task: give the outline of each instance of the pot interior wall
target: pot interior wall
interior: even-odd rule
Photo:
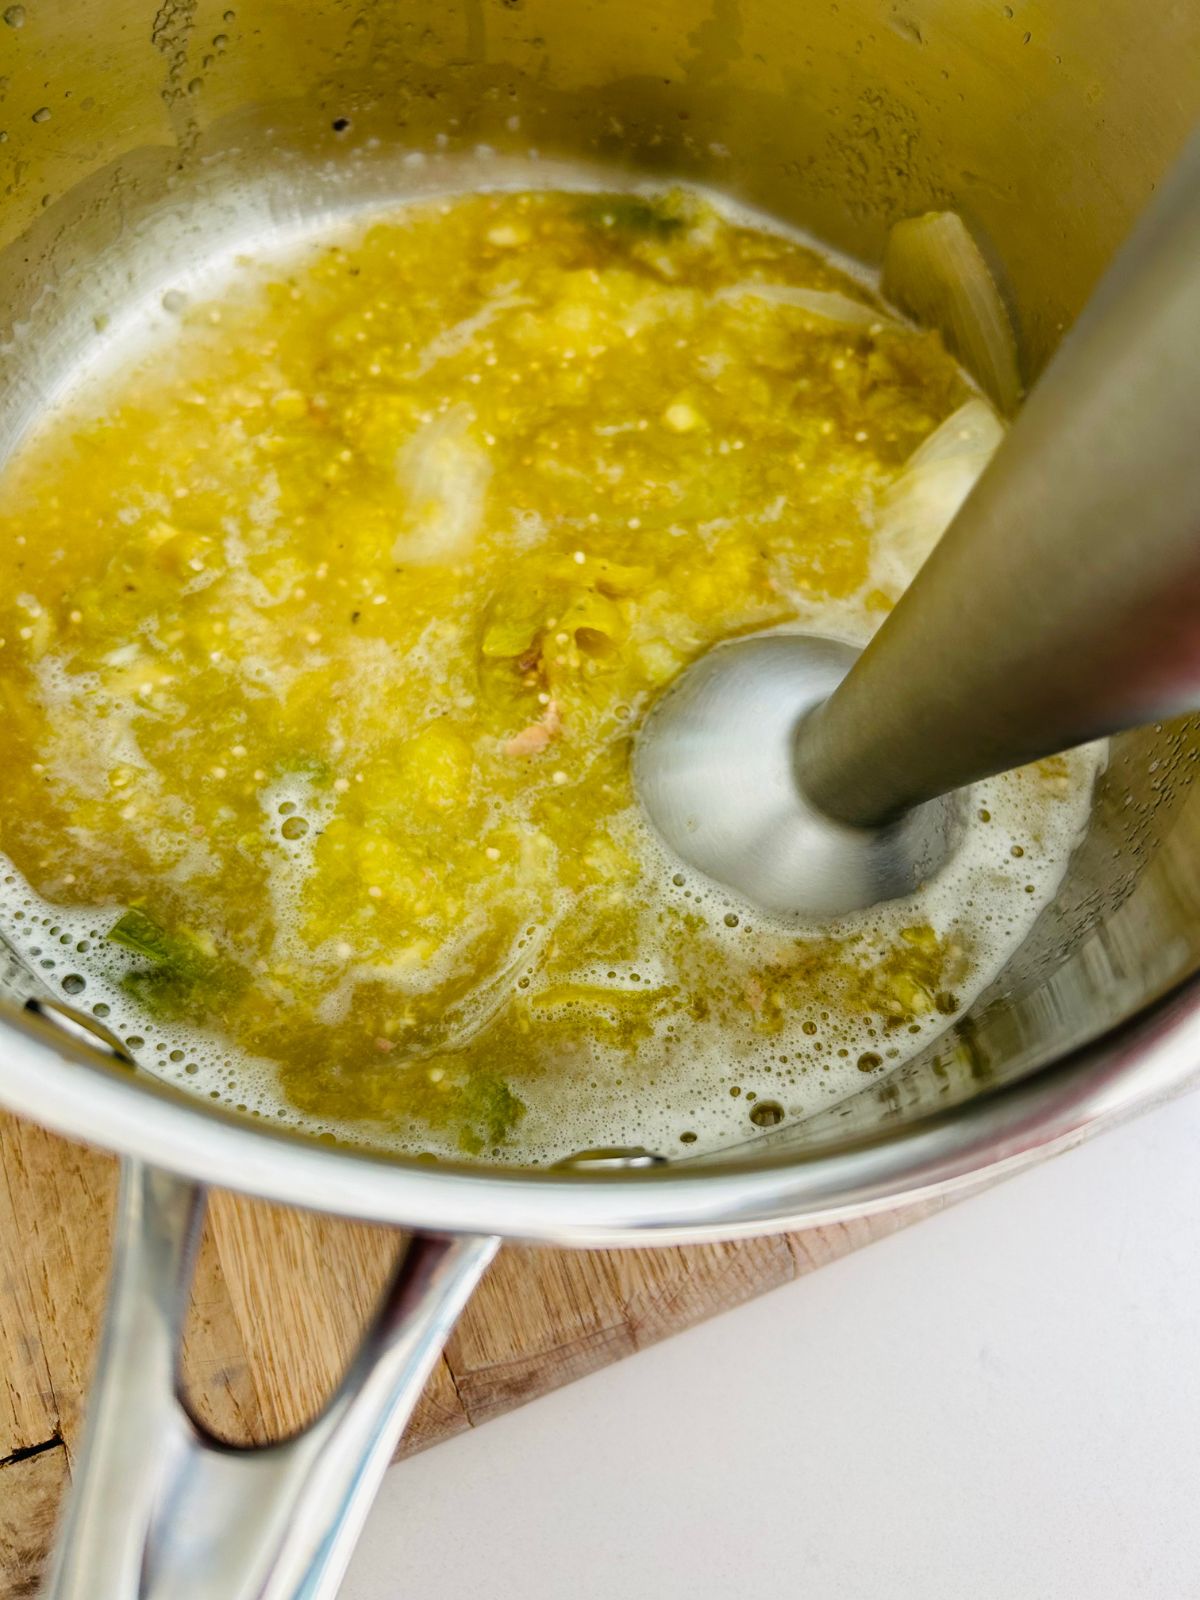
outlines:
[[[9,10],[0,29],[0,342],[0,448],[48,404],[74,364],[113,336],[122,309],[218,246],[325,211],[448,183],[464,155],[502,167],[508,158],[600,162],[702,180],[807,228],[837,248],[873,262],[894,219],[935,206],[959,209],[988,249],[1014,311],[1026,379],[1035,377],[1200,112],[1200,0],[1159,8],[1149,29],[1138,1],[993,0],[666,0],[652,7],[629,0],[407,0],[354,6],[331,0],[170,0],[61,0]],[[1126,1016],[1200,966],[1200,800],[1187,796],[1200,745],[1196,724],[1184,722],[1117,741],[1088,834],[1060,897],[999,981],[944,1038],[884,1083],[807,1123],[759,1137],[757,1149],[835,1140],[885,1119],[910,1118],[1032,1069]]]

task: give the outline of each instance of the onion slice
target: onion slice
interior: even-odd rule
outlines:
[[[712,298],[717,301],[734,301],[749,297],[757,298],[775,305],[791,307],[817,319],[848,326],[866,328],[898,325],[895,318],[877,307],[857,300],[840,292],[819,290],[798,286],[746,280],[717,290]]]
[[[959,511],[1004,436],[1005,426],[984,399],[972,398],[945,420],[910,457],[898,476],[878,497],[872,581],[893,600],[907,587]]]
[[[932,212],[920,217],[900,221],[891,228],[885,251],[881,286],[884,296],[919,323],[940,332],[949,350],[962,362],[1003,415],[1011,415],[1022,397],[1013,327],[1001,294],[979,247],[960,217],[954,212]]]

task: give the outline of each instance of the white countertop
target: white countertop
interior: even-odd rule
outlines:
[[[391,1470],[344,1588],[344,1600],[888,1600],[1185,1600],[1200,1594],[1200,1095],[1193,1095],[830,1267]]]

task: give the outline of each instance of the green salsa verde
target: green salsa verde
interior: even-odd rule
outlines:
[[[968,910],[937,914],[918,897],[879,916],[816,929],[769,924],[678,871],[655,850],[630,789],[629,741],[653,696],[718,639],[796,621],[865,639],[894,598],[874,580],[873,508],[917,448],[973,394],[936,335],[901,323],[862,282],[802,242],[682,190],[650,195],[519,191],[421,202],[330,234],[282,263],[239,262],[214,298],[171,308],[178,330],[119,373],[94,382],[7,465],[0,516],[0,751],[8,776],[0,833],[11,889],[40,896],[14,940],[74,930],[85,1003],[122,1016],[157,1071],[193,1074],[222,1099],[336,1134],[421,1151],[547,1160],[589,1141],[617,1105],[654,1102],[689,1145],[705,1098],[749,1135],[813,1079],[880,1072],[953,1014],[982,973],[983,946]],[[1065,834],[1047,819],[1084,790],[1083,758],[1021,775],[1009,803],[1029,856],[995,881],[1021,895],[1040,851],[1047,872]]]

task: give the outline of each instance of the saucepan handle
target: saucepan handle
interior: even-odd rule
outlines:
[[[305,1431],[283,1442],[258,1448],[231,1447],[213,1438],[185,1409],[179,1378],[181,1333],[204,1210],[202,1187],[128,1158],[123,1162],[111,1284],[84,1440],[45,1592],[51,1600],[315,1600],[328,1600],[336,1591],[382,1475],[447,1337],[500,1242],[490,1236],[447,1239],[417,1234],[405,1250],[358,1350],[326,1409]]]

